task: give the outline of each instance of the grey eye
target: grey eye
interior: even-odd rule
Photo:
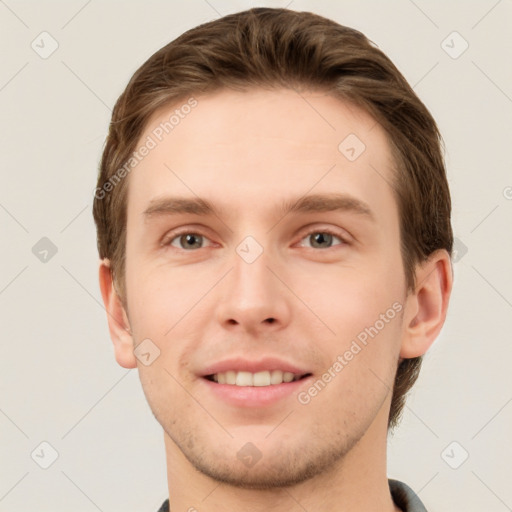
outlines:
[[[203,236],[193,233],[187,233],[178,236],[174,238],[170,245],[176,246],[175,241],[178,241],[179,244],[178,247],[185,250],[201,248],[203,240]]]
[[[308,240],[310,243],[310,245],[305,245],[314,248],[324,249],[329,248],[333,246],[333,242],[336,238],[342,245],[345,241],[338,236],[328,232],[324,231],[314,231],[305,236],[302,240]]]

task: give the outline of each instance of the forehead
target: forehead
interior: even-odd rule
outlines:
[[[300,196],[309,192],[349,192],[383,208],[392,197],[391,182],[393,164],[386,135],[378,123],[367,113],[353,105],[322,92],[298,92],[286,89],[270,90],[257,89],[244,92],[225,90],[184,100],[156,112],[148,122],[136,148],[145,144],[153,146],[130,174],[128,209],[141,213],[147,208],[148,202],[165,194],[211,199],[223,209],[236,206],[242,208],[279,198]]]

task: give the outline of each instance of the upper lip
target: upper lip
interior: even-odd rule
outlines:
[[[311,372],[299,366],[276,357],[266,357],[258,360],[250,360],[242,358],[236,358],[226,359],[212,364],[204,368],[201,373],[203,377],[229,371],[246,371],[251,373],[255,373],[265,371],[279,370],[292,373],[296,375],[304,375]]]

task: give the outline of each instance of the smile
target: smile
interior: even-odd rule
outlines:
[[[206,376],[208,380],[221,384],[233,385],[243,387],[261,387],[277,385],[288,383],[299,380],[309,375],[309,374],[302,375],[280,370],[264,371],[253,373],[246,371],[240,371],[231,370]]]

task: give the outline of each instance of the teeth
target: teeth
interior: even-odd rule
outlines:
[[[283,372],[279,370],[273,370],[271,373],[270,378],[271,385],[280,384],[283,382]]]
[[[252,377],[253,382],[253,386],[269,386],[271,383],[271,377],[270,372],[266,371],[262,371],[253,374]]]
[[[237,386],[252,386],[253,384],[253,375],[249,372],[241,371],[237,373],[235,382]]]
[[[212,377],[214,381],[223,384],[235,385],[243,387],[252,386],[259,387],[263,387],[271,385],[275,385],[292,382],[292,381],[300,379],[301,375],[296,375],[290,372],[284,372],[280,370],[275,370],[271,371],[264,371],[253,373],[245,371],[238,371],[240,372],[231,371],[215,374]]]
[[[294,379],[294,374],[289,372],[284,372],[283,375],[283,381],[286,382],[292,382]]]

